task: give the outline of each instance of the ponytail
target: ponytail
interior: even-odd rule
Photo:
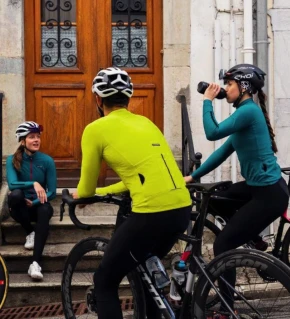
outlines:
[[[266,107],[265,103],[266,101],[266,96],[262,89],[258,91],[258,95],[259,103],[264,115],[268,128],[272,144],[272,149],[274,152],[275,153],[278,151],[276,143],[274,138],[275,136],[273,129],[271,125],[268,113]]]
[[[14,154],[13,159],[12,161],[13,165],[17,171],[20,171],[21,169],[22,159],[24,150],[24,146],[22,145],[20,145],[17,149],[15,153]]]

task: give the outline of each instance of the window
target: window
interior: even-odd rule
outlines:
[[[147,32],[146,9],[146,0],[112,0],[112,64],[117,67],[147,67]]]
[[[42,0],[41,3],[41,66],[45,68],[64,68],[75,67],[77,63],[77,42],[76,5],[76,0]]]

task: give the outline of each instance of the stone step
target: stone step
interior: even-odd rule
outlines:
[[[67,205],[63,221],[59,221],[59,206],[61,202],[61,196],[58,194],[56,199],[52,202],[54,207],[54,215],[50,222],[50,231],[48,239],[43,252],[43,256],[41,264],[44,276],[44,280],[40,282],[34,281],[28,276],[27,272],[32,259],[33,251],[24,249],[25,233],[21,226],[11,218],[8,218],[1,223],[1,227],[4,243],[1,247],[1,254],[6,261],[10,279],[10,284],[7,301],[4,307],[16,307],[60,302],[61,298],[60,290],[61,280],[61,276],[67,256],[76,243],[85,238],[92,237],[101,237],[110,238],[114,228],[118,207],[113,205],[101,203],[86,206],[84,209],[76,208],[76,213],[82,223],[91,225],[91,231],[80,230],[73,224],[68,216],[68,209]],[[81,272],[89,269],[93,270],[97,268],[101,260],[102,254],[91,254],[83,259],[80,268]],[[83,282],[79,282],[74,290],[75,297],[82,300],[89,283]],[[163,261],[166,268],[170,270],[171,258],[181,249],[177,244]],[[122,289],[126,290],[126,283],[123,283]]]
[[[37,305],[61,302],[61,288],[62,272],[55,272],[53,273],[43,273],[44,277],[42,281],[33,281],[28,275],[20,274],[9,274],[9,288],[5,304],[5,308],[12,307],[17,307]],[[87,289],[92,285],[93,279],[93,272],[89,273],[79,273],[78,276],[74,276],[72,290],[73,300],[84,301],[85,299]],[[121,282],[121,294],[129,295],[128,282],[126,278]]]
[[[49,235],[47,241],[48,244],[65,243],[75,243],[79,241],[84,238],[92,236],[106,237],[107,238],[111,237],[112,232],[114,228],[115,224],[116,216],[79,216],[80,221],[91,226],[91,228],[89,231],[80,229],[75,226],[72,222],[68,216],[64,216],[62,221],[59,220],[59,216],[53,216],[50,221],[50,228]],[[26,235],[22,227],[10,217],[1,223],[3,237],[6,244],[24,244]]]
[[[21,245],[1,245],[1,254],[5,260],[9,273],[21,273],[26,275],[30,264],[32,261],[32,257],[33,253],[31,250],[27,250]],[[75,243],[68,243],[64,244],[46,244],[43,252],[41,265],[44,272],[55,272],[62,271],[64,266],[65,261],[70,251],[74,247]],[[82,266],[85,270],[92,266],[92,261],[94,267],[98,267],[102,254],[91,254],[85,258],[82,262]],[[181,250],[180,243],[176,243],[169,254],[163,259],[164,264],[167,269],[171,268],[170,263],[171,258],[177,254]]]
[[[29,266],[32,261],[32,257],[33,253],[31,250],[27,250],[21,245],[2,245],[1,248],[1,254],[5,260],[9,273],[18,273],[27,274]],[[41,265],[44,272],[53,272],[62,271],[66,259],[68,254],[75,244],[71,243],[72,244],[57,244],[53,245],[49,244],[45,245]]]
[[[47,303],[57,302],[61,301],[61,288],[60,290],[61,282],[61,272],[57,272],[59,273],[44,274],[44,278],[43,281],[33,281],[28,275],[20,274],[9,274],[9,286],[5,307],[18,307],[30,305],[37,305]]]
[[[4,307],[17,307],[38,305],[61,302],[61,282],[65,259],[71,249],[75,245],[71,244],[62,244],[60,245],[47,245],[44,250],[43,259],[41,264],[44,277],[43,281],[36,281],[31,279],[27,273],[29,265],[31,260],[32,252],[23,249],[23,246],[18,246],[14,245],[1,247],[1,254],[5,259],[9,273],[9,285],[8,296]],[[85,293],[92,283],[93,273],[100,263],[102,255],[97,253],[91,254],[82,260],[77,266],[78,271],[73,275],[73,287],[72,292],[74,300],[84,300]],[[172,260],[177,253],[178,246],[176,245],[168,255],[163,259],[163,263],[167,269],[168,273],[171,274],[171,264]],[[122,281],[121,290],[121,296],[127,296],[131,294],[128,288],[128,283],[126,279]]]

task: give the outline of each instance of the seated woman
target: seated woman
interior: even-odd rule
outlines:
[[[56,170],[54,161],[51,157],[38,151],[41,143],[40,136],[43,127],[34,122],[30,121],[19,125],[16,131],[16,137],[20,145],[13,155],[8,156],[6,164],[6,170],[8,186],[11,192],[8,196],[8,203],[11,217],[23,227],[27,235],[24,247],[33,250],[33,255],[32,262],[28,270],[28,274],[31,278],[41,280],[43,276],[40,265],[43,250],[48,236],[49,226],[49,221],[53,214],[53,209],[49,201],[55,198],[56,194]],[[32,220],[36,222],[34,227],[31,223]]]

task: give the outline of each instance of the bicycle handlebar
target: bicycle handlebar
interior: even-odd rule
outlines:
[[[120,196],[114,196],[113,194],[109,194],[102,196],[95,195],[91,197],[85,198],[73,199],[69,193],[68,189],[62,189],[62,203],[60,206],[60,221],[62,221],[65,210],[64,206],[68,203],[69,209],[69,214],[70,218],[77,228],[86,230],[90,230],[91,226],[83,223],[76,217],[75,210],[76,206],[82,204],[86,204],[84,205],[100,202],[116,204],[116,205],[121,206],[124,201],[124,197]],[[192,200],[198,203],[202,202],[198,196],[194,196],[195,188],[195,183],[190,183],[186,185],[189,190]],[[290,176],[290,166],[285,168],[281,168],[282,172],[287,175]],[[288,182],[290,183],[290,177]]]
[[[62,192],[62,203],[60,206],[60,221],[62,221],[64,212],[65,212],[65,207],[64,209],[65,204],[68,204],[69,208],[69,214],[70,218],[75,225],[77,227],[81,229],[88,230],[90,230],[91,226],[83,223],[78,219],[75,213],[75,209],[77,205],[83,204],[87,205],[88,204],[98,203],[96,202],[112,203],[121,206],[124,200],[124,198],[122,197],[114,196],[110,194],[104,196],[100,196],[96,195],[91,197],[85,198],[73,199],[69,193],[68,189],[63,189]]]
[[[290,175],[290,167],[285,167],[287,168],[281,168],[281,170],[284,174],[289,175]]]

